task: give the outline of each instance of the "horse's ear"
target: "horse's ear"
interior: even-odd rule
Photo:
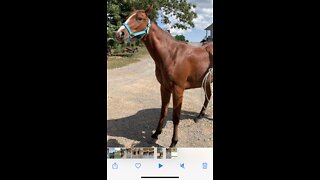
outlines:
[[[145,11],[145,13],[147,16],[152,12],[153,8],[153,5],[149,6]]]

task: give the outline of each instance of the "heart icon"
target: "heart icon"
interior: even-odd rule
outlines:
[[[142,167],[141,166],[141,163],[135,163],[135,167],[138,168]]]

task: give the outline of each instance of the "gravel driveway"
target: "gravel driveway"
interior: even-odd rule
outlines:
[[[121,68],[108,70],[107,85],[107,144],[110,147],[158,147],[156,146],[167,147],[170,145],[173,132],[172,113],[172,97],[169,105],[169,109],[166,120],[166,124],[157,142],[151,142],[151,136],[157,126],[160,114],[161,103],[160,90],[160,85],[156,79],[155,74],[155,65],[153,59],[147,54],[141,61]],[[213,120],[212,97],[207,112],[208,117],[200,119],[196,124],[193,119],[197,116],[201,109],[204,101],[204,91],[200,88],[187,90],[184,92],[184,96],[179,127],[179,139],[177,147],[213,147]]]

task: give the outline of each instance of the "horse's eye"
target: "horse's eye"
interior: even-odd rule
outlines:
[[[137,20],[138,21],[140,22],[142,19],[143,18],[138,17]]]

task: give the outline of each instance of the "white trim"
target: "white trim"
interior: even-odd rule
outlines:
[[[127,25],[130,20],[136,13],[132,14],[125,22]],[[122,25],[118,30],[117,33],[121,32],[123,29],[127,29]]]

